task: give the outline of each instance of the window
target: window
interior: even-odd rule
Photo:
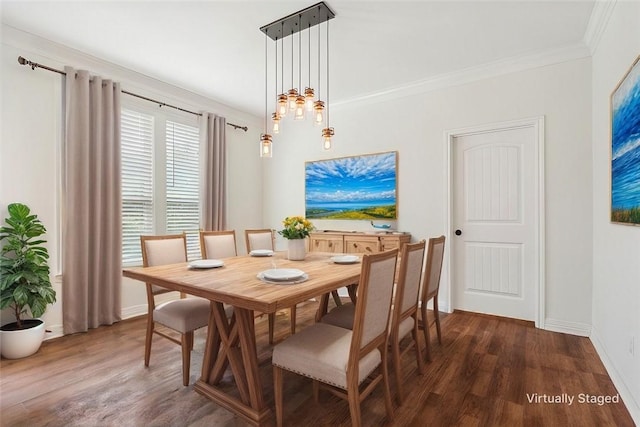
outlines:
[[[123,254],[123,266],[142,265],[139,235],[148,234],[172,234],[187,233],[187,249],[189,259],[195,259],[200,257],[198,234],[199,226],[199,131],[195,117],[190,124],[188,119],[170,116],[163,112],[146,112],[123,108],[121,115],[122,173]]]

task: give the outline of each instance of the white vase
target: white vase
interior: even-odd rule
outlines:
[[[6,330],[0,331],[1,345],[2,356],[7,359],[16,359],[29,356],[37,352],[40,347],[45,335],[45,323],[39,319],[28,319],[23,322],[36,324],[38,325],[27,329],[6,331]]]
[[[288,239],[288,260],[304,260],[306,254],[305,239]]]

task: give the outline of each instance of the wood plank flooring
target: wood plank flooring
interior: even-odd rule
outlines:
[[[615,396],[617,392],[596,353],[589,339],[535,329],[529,323],[470,313],[458,312],[442,316],[443,344],[439,346],[433,330],[433,362],[426,364],[426,374],[418,376],[413,351],[408,352],[403,360],[406,399],[401,407],[395,406],[395,418],[391,421],[386,419],[383,397],[379,388],[363,402],[363,426],[418,426],[633,426],[634,422],[622,402],[601,405],[578,402],[580,393],[601,396]],[[155,336],[149,369],[143,365],[145,318],[121,321],[116,325],[47,341],[36,355],[20,360],[1,360],[0,365],[0,426],[246,426],[244,422],[195,392],[192,385],[199,376],[206,332],[198,330],[192,359],[190,387],[182,387],[180,347],[166,340]],[[348,403],[325,393],[321,394],[319,405],[313,402],[310,380],[285,372],[285,424],[293,426],[350,426]],[[267,340],[267,317],[263,316],[256,324],[262,378],[268,404],[273,405],[271,368],[269,363],[270,349]],[[298,306],[299,329],[312,323],[317,303],[309,302]],[[574,397],[573,404],[529,402],[537,396],[541,402],[544,395]],[[277,316],[276,331],[281,339],[288,331],[288,316],[283,312]]]

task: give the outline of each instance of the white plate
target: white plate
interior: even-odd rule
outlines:
[[[213,259],[205,259],[201,260],[195,260],[189,263],[189,267],[193,269],[206,269],[222,267],[225,263],[221,260]]]
[[[263,272],[259,273],[258,272],[257,278],[266,283],[272,284],[283,285],[291,285],[300,283],[304,282],[308,279],[308,275],[305,273],[301,276],[295,279],[289,280],[270,280],[265,278]]]
[[[341,256],[335,256],[331,257],[331,261],[332,261],[337,264],[349,264],[358,263],[360,259],[358,256],[352,255],[343,255]]]
[[[273,256],[274,252],[274,251],[266,249],[256,249],[258,250],[253,250],[249,253],[251,256],[262,257],[266,257]]]
[[[265,279],[272,281],[288,281],[295,280],[301,277],[306,273],[298,269],[279,269],[272,269],[263,271],[262,274]]]

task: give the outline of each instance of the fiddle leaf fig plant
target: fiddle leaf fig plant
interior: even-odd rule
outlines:
[[[35,318],[42,316],[46,310],[48,304],[56,302],[56,293],[52,286],[50,281],[48,261],[49,255],[47,249],[43,245],[47,241],[40,238],[46,233],[46,229],[37,216],[32,214],[29,207],[20,203],[13,203],[8,206],[9,217],[5,218],[5,224],[0,229],[0,241],[3,245],[0,251],[0,309],[10,308],[14,312],[18,330],[23,328],[23,319],[28,309]]]

